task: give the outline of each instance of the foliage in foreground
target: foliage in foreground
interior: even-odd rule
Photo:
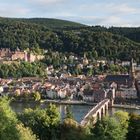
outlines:
[[[78,124],[72,117],[70,110],[67,110],[66,117],[63,122],[61,120],[59,111],[58,111],[56,106],[51,104],[45,109],[39,109],[39,108],[34,110],[30,109],[26,109],[23,113],[16,115],[11,109],[9,105],[9,101],[5,98],[0,98],[0,140],[38,140],[36,139],[43,140],[97,140],[139,140],[140,138],[140,116],[135,114],[128,115],[128,113],[127,112],[119,111],[115,113],[112,117],[105,117],[101,120],[98,120],[96,124],[94,126],[92,122],[89,126],[84,126],[84,127]]]
[[[102,121],[98,121],[93,130],[94,136],[95,134],[95,139],[98,140],[125,140],[125,136],[127,134],[122,131],[120,123],[116,122],[118,121],[114,119],[116,118],[110,117],[111,118],[105,117]]]
[[[25,126],[30,127],[35,134],[39,137],[39,139],[43,140],[47,140],[54,139],[59,137],[58,133],[60,121],[60,117],[59,113],[57,109],[54,105],[50,105],[45,109],[44,110],[38,109],[34,110],[30,109],[26,109],[23,113],[19,115],[19,119],[23,122]]]
[[[16,114],[12,111],[9,105],[9,101],[5,98],[1,99],[0,97],[0,140],[36,140],[36,137],[32,132],[30,128],[24,127],[24,125],[16,118]]]

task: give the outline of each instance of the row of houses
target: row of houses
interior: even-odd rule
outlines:
[[[42,79],[32,79],[32,80],[28,78],[27,79],[25,78],[21,80],[7,80],[1,79],[0,82],[0,93],[3,95],[8,94],[17,95],[21,95],[27,92],[28,93],[32,93],[35,91],[39,91],[41,94],[43,98],[56,99],[63,99],[67,98],[72,99],[82,99],[88,101],[92,101],[97,100],[95,101],[99,101],[101,100],[100,95],[94,98],[94,100],[92,98],[92,94],[89,100],[88,98],[89,94],[90,93],[94,90],[92,89],[96,90],[96,93],[100,91],[101,91],[101,85],[96,82],[94,82],[93,78],[82,79],[77,77],[72,77],[60,79],[54,78],[49,78],[46,80],[42,81]],[[107,92],[103,90],[102,90],[105,94]],[[97,81],[97,78],[96,79]]]
[[[138,92],[136,88],[136,84],[135,79],[132,79],[134,78],[130,75],[108,75],[104,80],[105,82],[110,83],[115,83],[116,85],[115,90],[116,88],[115,95],[117,99],[137,99],[138,97],[137,92],[138,94]]]
[[[108,76],[98,75],[100,76],[90,77],[81,77],[83,76],[76,77],[72,77],[72,76],[60,78],[52,77],[48,77],[47,79],[35,78],[29,78],[29,77],[16,80],[12,79],[0,79],[0,94],[3,95],[9,94],[14,95],[22,95],[25,93],[31,94],[35,91],[37,91],[41,94],[42,98],[57,99],[65,99],[78,100],[82,100],[90,102],[99,102],[104,99],[107,98],[113,99],[117,98],[132,99],[136,99],[137,97],[137,91],[133,82],[132,78],[128,75],[106,75]]]

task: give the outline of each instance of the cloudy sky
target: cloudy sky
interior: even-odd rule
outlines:
[[[34,17],[55,18],[69,20],[78,22],[89,25],[94,25],[115,26],[140,26],[140,0],[0,0],[0,16],[3,17],[19,17],[17,18],[23,17],[27,18]]]

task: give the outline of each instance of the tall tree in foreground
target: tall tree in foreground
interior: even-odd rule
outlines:
[[[118,122],[120,124],[122,132],[123,132],[125,139],[128,132],[129,120],[129,116],[128,112],[121,111],[117,111],[116,113],[115,111],[114,117]]]
[[[35,134],[37,135],[40,140],[57,140],[59,137],[59,131],[60,119],[60,115],[55,105],[50,104],[47,108],[43,110],[44,109],[38,109],[34,110],[30,109],[26,109],[23,113],[19,115],[19,118],[25,126],[30,127]]]
[[[129,125],[128,129],[127,140],[140,140],[140,115],[134,114],[130,114]]]
[[[29,128],[26,128],[17,120],[16,115],[11,109],[9,105],[9,100],[6,98],[0,98],[0,140],[36,140],[36,137]]]
[[[94,136],[96,140],[125,140],[124,133],[121,128],[120,122],[119,124],[116,119],[112,117],[106,117],[104,118],[103,119],[98,121],[92,131]]]
[[[84,127],[80,125],[74,120],[70,118],[66,118],[62,124],[61,127],[61,136],[60,140],[92,140],[94,139],[90,139],[90,132],[88,128],[89,127]]]

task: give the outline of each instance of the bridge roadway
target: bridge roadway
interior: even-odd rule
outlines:
[[[101,116],[102,118],[104,114],[105,116],[107,109],[108,111],[108,108],[110,100],[109,99],[105,99],[100,102],[89,111],[83,119],[80,124],[84,126],[87,124],[88,124],[90,118],[93,117],[96,119],[94,120],[96,123],[97,119],[101,119]]]

